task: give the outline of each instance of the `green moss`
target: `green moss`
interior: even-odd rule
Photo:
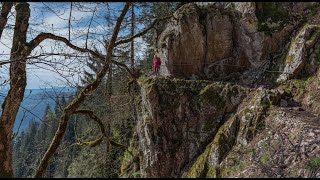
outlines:
[[[147,92],[148,93],[150,92],[152,88],[155,84],[155,79],[142,76],[142,77],[139,78],[138,81]]]
[[[232,177],[233,174],[236,174],[243,171],[245,169],[250,165],[251,165],[247,158],[245,157],[250,157],[253,153],[253,149],[248,149],[248,147],[243,147],[245,146],[238,144],[240,145],[235,146],[230,153],[226,158],[226,160],[222,163],[221,164],[220,173],[222,178],[228,177]]]
[[[304,95],[305,94],[307,85],[310,84],[310,83],[312,79],[311,76],[310,78],[304,79],[294,79],[293,78],[292,83],[295,89],[294,93],[295,95],[296,96],[300,98],[302,98]]]
[[[309,170],[314,171],[320,168],[320,156],[316,157],[310,158],[308,162],[307,161],[307,165],[308,169],[311,169]]]
[[[300,89],[303,89],[304,90],[306,86],[306,81],[302,79],[293,79],[292,81],[295,86]]]
[[[206,178],[216,178],[216,170],[211,166],[209,166],[208,169],[206,176]]]
[[[149,115],[145,115],[143,116],[144,124],[148,124],[151,123],[152,119]]]
[[[92,141],[80,142],[82,141],[78,142],[78,145],[82,145],[80,146],[84,145],[92,147],[94,147],[98,145],[102,142],[103,138],[103,136],[101,136],[97,139]]]
[[[223,99],[220,95],[220,93],[222,90],[222,89],[221,85],[214,84],[210,84],[200,91],[199,96],[201,101],[205,101],[209,103],[211,105],[215,106],[217,109],[217,111],[221,110],[225,105],[225,99],[229,97],[225,97]]]
[[[310,84],[314,81],[314,77],[310,76],[312,77],[307,77],[299,79],[294,79],[290,80],[286,83],[279,86],[278,89],[280,89],[288,93],[292,93],[295,97],[300,98],[304,97],[305,93],[309,90],[307,90],[309,84]]]
[[[217,148],[218,148],[218,153],[219,153],[218,157],[220,162],[225,156],[226,156],[231,149],[235,142],[235,138],[234,134],[239,123],[239,119],[235,117],[234,117],[232,118],[231,118],[225,123],[219,129],[215,136],[213,141],[209,144],[204,152],[200,155],[196,161],[192,166],[187,173],[188,174],[184,177],[191,177],[195,178],[204,177],[216,177],[216,170],[212,166],[208,164],[207,159],[208,159],[208,155],[212,153],[212,149]]]
[[[241,17],[240,20],[241,21],[247,22],[248,25],[253,28],[257,27],[257,25],[256,21],[253,21],[255,20],[251,18]]]
[[[229,127],[233,124],[236,119],[237,121],[237,118],[236,117],[229,119],[225,124],[224,122],[223,126],[221,126],[215,136],[213,143],[215,146],[219,146],[223,140],[224,138],[228,137],[229,131]]]
[[[277,64],[284,64],[286,62],[286,58],[289,51],[289,49],[286,49],[280,57],[277,62]],[[292,42],[291,43],[292,45]]]
[[[238,131],[237,127],[239,127],[239,123],[240,121],[238,117],[236,116],[235,116],[231,118],[225,123],[220,127],[214,138],[213,143],[213,149],[218,148],[215,150],[213,150],[218,152],[218,159],[219,163],[225,158],[232,148],[236,141],[236,135]]]
[[[242,117],[246,116],[250,114],[254,114],[254,112],[253,112],[247,108],[246,109],[241,112],[240,111],[239,118],[242,118],[241,119],[239,123],[240,123],[239,128],[238,136],[248,139],[248,136],[250,136],[250,125],[251,125],[253,120],[251,119],[246,118],[246,121],[243,121],[243,118],[240,117]]]
[[[184,178],[203,178],[207,174],[208,170],[206,167],[208,166],[207,162],[208,156],[210,152],[211,143],[206,148],[204,152],[199,156],[195,162],[187,172]]]
[[[238,115],[240,119],[240,123],[239,128],[238,137],[245,139],[248,141],[250,141],[254,138],[257,133],[261,132],[264,128],[265,127],[264,118],[269,112],[269,110],[273,109],[277,105],[279,105],[280,101],[280,100],[279,96],[272,94],[268,94],[268,92],[264,91],[257,90],[254,97],[247,101],[247,104],[255,108],[246,108],[242,109]],[[256,103],[257,99],[259,101],[257,105]]]
[[[269,158],[267,154],[266,153],[262,153],[261,159],[261,163],[266,164],[269,160]]]
[[[232,166],[227,165],[223,166],[222,167],[220,173],[221,173],[221,177],[228,177],[232,174],[236,174],[235,173],[243,171],[248,165],[248,161],[247,163],[246,160],[242,160],[238,162],[239,163]]]
[[[246,114],[250,112],[250,109],[249,108],[245,108],[243,112]]]
[[[314,44],[319,39],[320,33],[320,26],[316,25],[309,25],[309,28],[312,28],[313,30],[311,33],[310,37],[309,38],[307,42],[306,40],[306,44],[307,48],[311,48]]]
[[[294,59],[294,55],[291,54],[287,56],[289,57],[286,58],[286,63],[290,63],[289,64],[293,62]]]
[[[139,157],[139,150],[136,137],[135,139],[136,133],[134,130],[133,138],[130,141],[130,145],[126,151],[124,153],[121,159],[121,167],[120,171],[121,173],[119,177],[122,178],[130,178],[139,176],[139,173],[141,172],[134,172],[134,170],[135,170],[133,165],[135,164],[139,166],[140,166]]]

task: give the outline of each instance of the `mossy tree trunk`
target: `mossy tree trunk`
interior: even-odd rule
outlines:
[[[23,99],[26,85],[26,60],[27,54],[26,49],[26,36],[28,27],[28,23],[30,15],[29,3],[15,3],[16,15],[16,19],[13,38],[13,42],[11,52],[10,61],[10,88],[2,107],[3,108],[0,121],[0,161],[1,159],[0,168],[0,177],[13,177],[12,160],[12,148],[11,141],[13,136],[12,131],[18,110]]]

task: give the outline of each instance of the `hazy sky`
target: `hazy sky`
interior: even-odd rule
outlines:
[[[70,37],[72,43],[85,48],[86,34],[90,25],[90,34],[88,38],[88,48],[92,48],[94,46],[99,49],[104,49],[102,43],[101,43],[106,35],[112,32],[113,26],[108,23],[104,17],[110,13],[114,13],[119,14],[124,4],[123,2],[112,3],[108,6],[104,3],[97,4],[88,2],[82,10],[83,11],[78,11],[76,7],[80,3],[73,2],[72,16]],[[34,65],[28,64],[27,67],[27,88],[36,88],[48,86],[64,86],[68,83],[75,84],[80,82],[78,72],[83,70],[85,65],[85,58],[68,58],[64,56],[50,56],[36,61],[39,62],[52,61],[56,62],[56,67],[54,68],[42,63],[38,63]],[[28,32],[28,42],[35,37],[41,32],[47,32],[68,38],[68,33],[70,9],[70,2],[31,2],[30,4],[31,14]],[[62,43],[50,40],[46,40],[39,45],[33,52],[32,55],[38,55],[42,52],[51,53],[72,53],[83,56],[88,54],[81,54],[65,46],[58,46]],[[10,50],[12,42],[11,38],[13,34],[13,28],[5,28],[0,44],[0,61],[9,59]],[[0,69],[0,85],[8,78],[8,66],[2,66]],[[14,16],[15,12],[13,7],[8,23],[9,27],[14,26]],[[142,50],[146,47],[143,46],[135,48]],[[66,68],[65,63],[73,69]],[[114,11],[109,11],[108,8],[116,9]],[[136,41],[141,43],[142,39],[137,39]],[[68,77],[63,78],[60,74]],[[90,23],[91,19],[94,21]]]

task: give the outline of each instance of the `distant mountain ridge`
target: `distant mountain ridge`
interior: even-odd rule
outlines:
[[[20,133],[24,130],[32,119],[34,119],[38,121],[43,118],[45,109],[48,104],[52,109],[53,109],[56,103],[55,102],[55,97],[57,96],[61,96],[59,97],[65,96],[66,99],[70,98],[70,96],[73,96],[76,90],[75,88],[67,87],[53,87],[53,88],[31,89],[26,89],[25,92],[25,96],[18,113],[16,119],[16,120],[13,131],[17,132],[20,122],[21,126],[19,132]],[[1,91],[0,89],[0,104],[2,104],[6,95],[8,90],[6,90],[2,89]],[[1,108],[0,113],[3,112]],[[22,118],[23,120],[21,124],[21,122]]]

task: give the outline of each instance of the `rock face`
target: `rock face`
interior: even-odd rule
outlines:
[[[260,67],[266,63],[270,54],[274,53],[282,46],[292,30],[293,26],[289,25],[277,32],[275,37],[268,36],[263,32],[258,31],[259,23],[256,13],[256,4],[251,2],[245,3],[240,2],[230,3],[217,3],[209,2],[207,3],[189,3],[183,6],[176,12],[159,38],[157,45],[160,57],[164,63],[159,72],[164,76],[184,77],[199,76],[206,78],[218,77],[232,72],[250,67]]]
[[[319,38],[320,36],[320,26],[318,25],[312,25],[306,24],[302,29],[292,41],[290,47],[289,51],[287,55],[285,63],[286,63],[285,67],[282,74],[281,74],[277,80],[278,82],[282,82],[287,80],[299,74],[305,64],[306,63],[308,54],[307,54],[309,49],[312,48]]]
[[[139,118],[137,125],[137,133],[139,137],[139,145],[143,155],[143,159],[141,165],[141,177],[180,177],[182,168],[190,161],[192,161],[205,147],[212,137],[227,118],[229,113],[233,112],[237,106],[248,93],[248,89],[234,85],[208,82],[209,81],[190,81],[161,79],[149,80],[142,83],[145,88],[141,89],[142,98],[141,107]]]
[[[243,100],[234,116],[230,117],[219,129],[215,135],[213,140],[206,148],[205,152],[200,156],[204,156],[202,158],[198,158],[195,162],[191,162],[187,171],[184,172],[183,177],[220,177],[220,163],[224,161],[225,157],[229,154],[233,147],[238,144],[247,145],[257,133],[264,125],[264,117],[271,105],[278,104],[280,99],[280,93],[276,91],[271,91],[259,89],[259,90],[252,92],[247,98]],[[204,169],[203,163],[207,167]]]
[[[268,90],[261,88],[255,90],[220,82],[183,80],[157,79],[146,79],[141,82],[141,100],[139,108],[139,116],[136,130],[139,141],[138,149],[141,151],[140,172],[141,177],[176,177],[277,177],[281,174],[281,177],[309,177],[313,173],[307,165],[315,159],[320,152],[319,146],[320,120],[314,114],[297,107],[291,107],[298,105],[286,99],[286,107],[283,107],[284,95],[281,90]]]

